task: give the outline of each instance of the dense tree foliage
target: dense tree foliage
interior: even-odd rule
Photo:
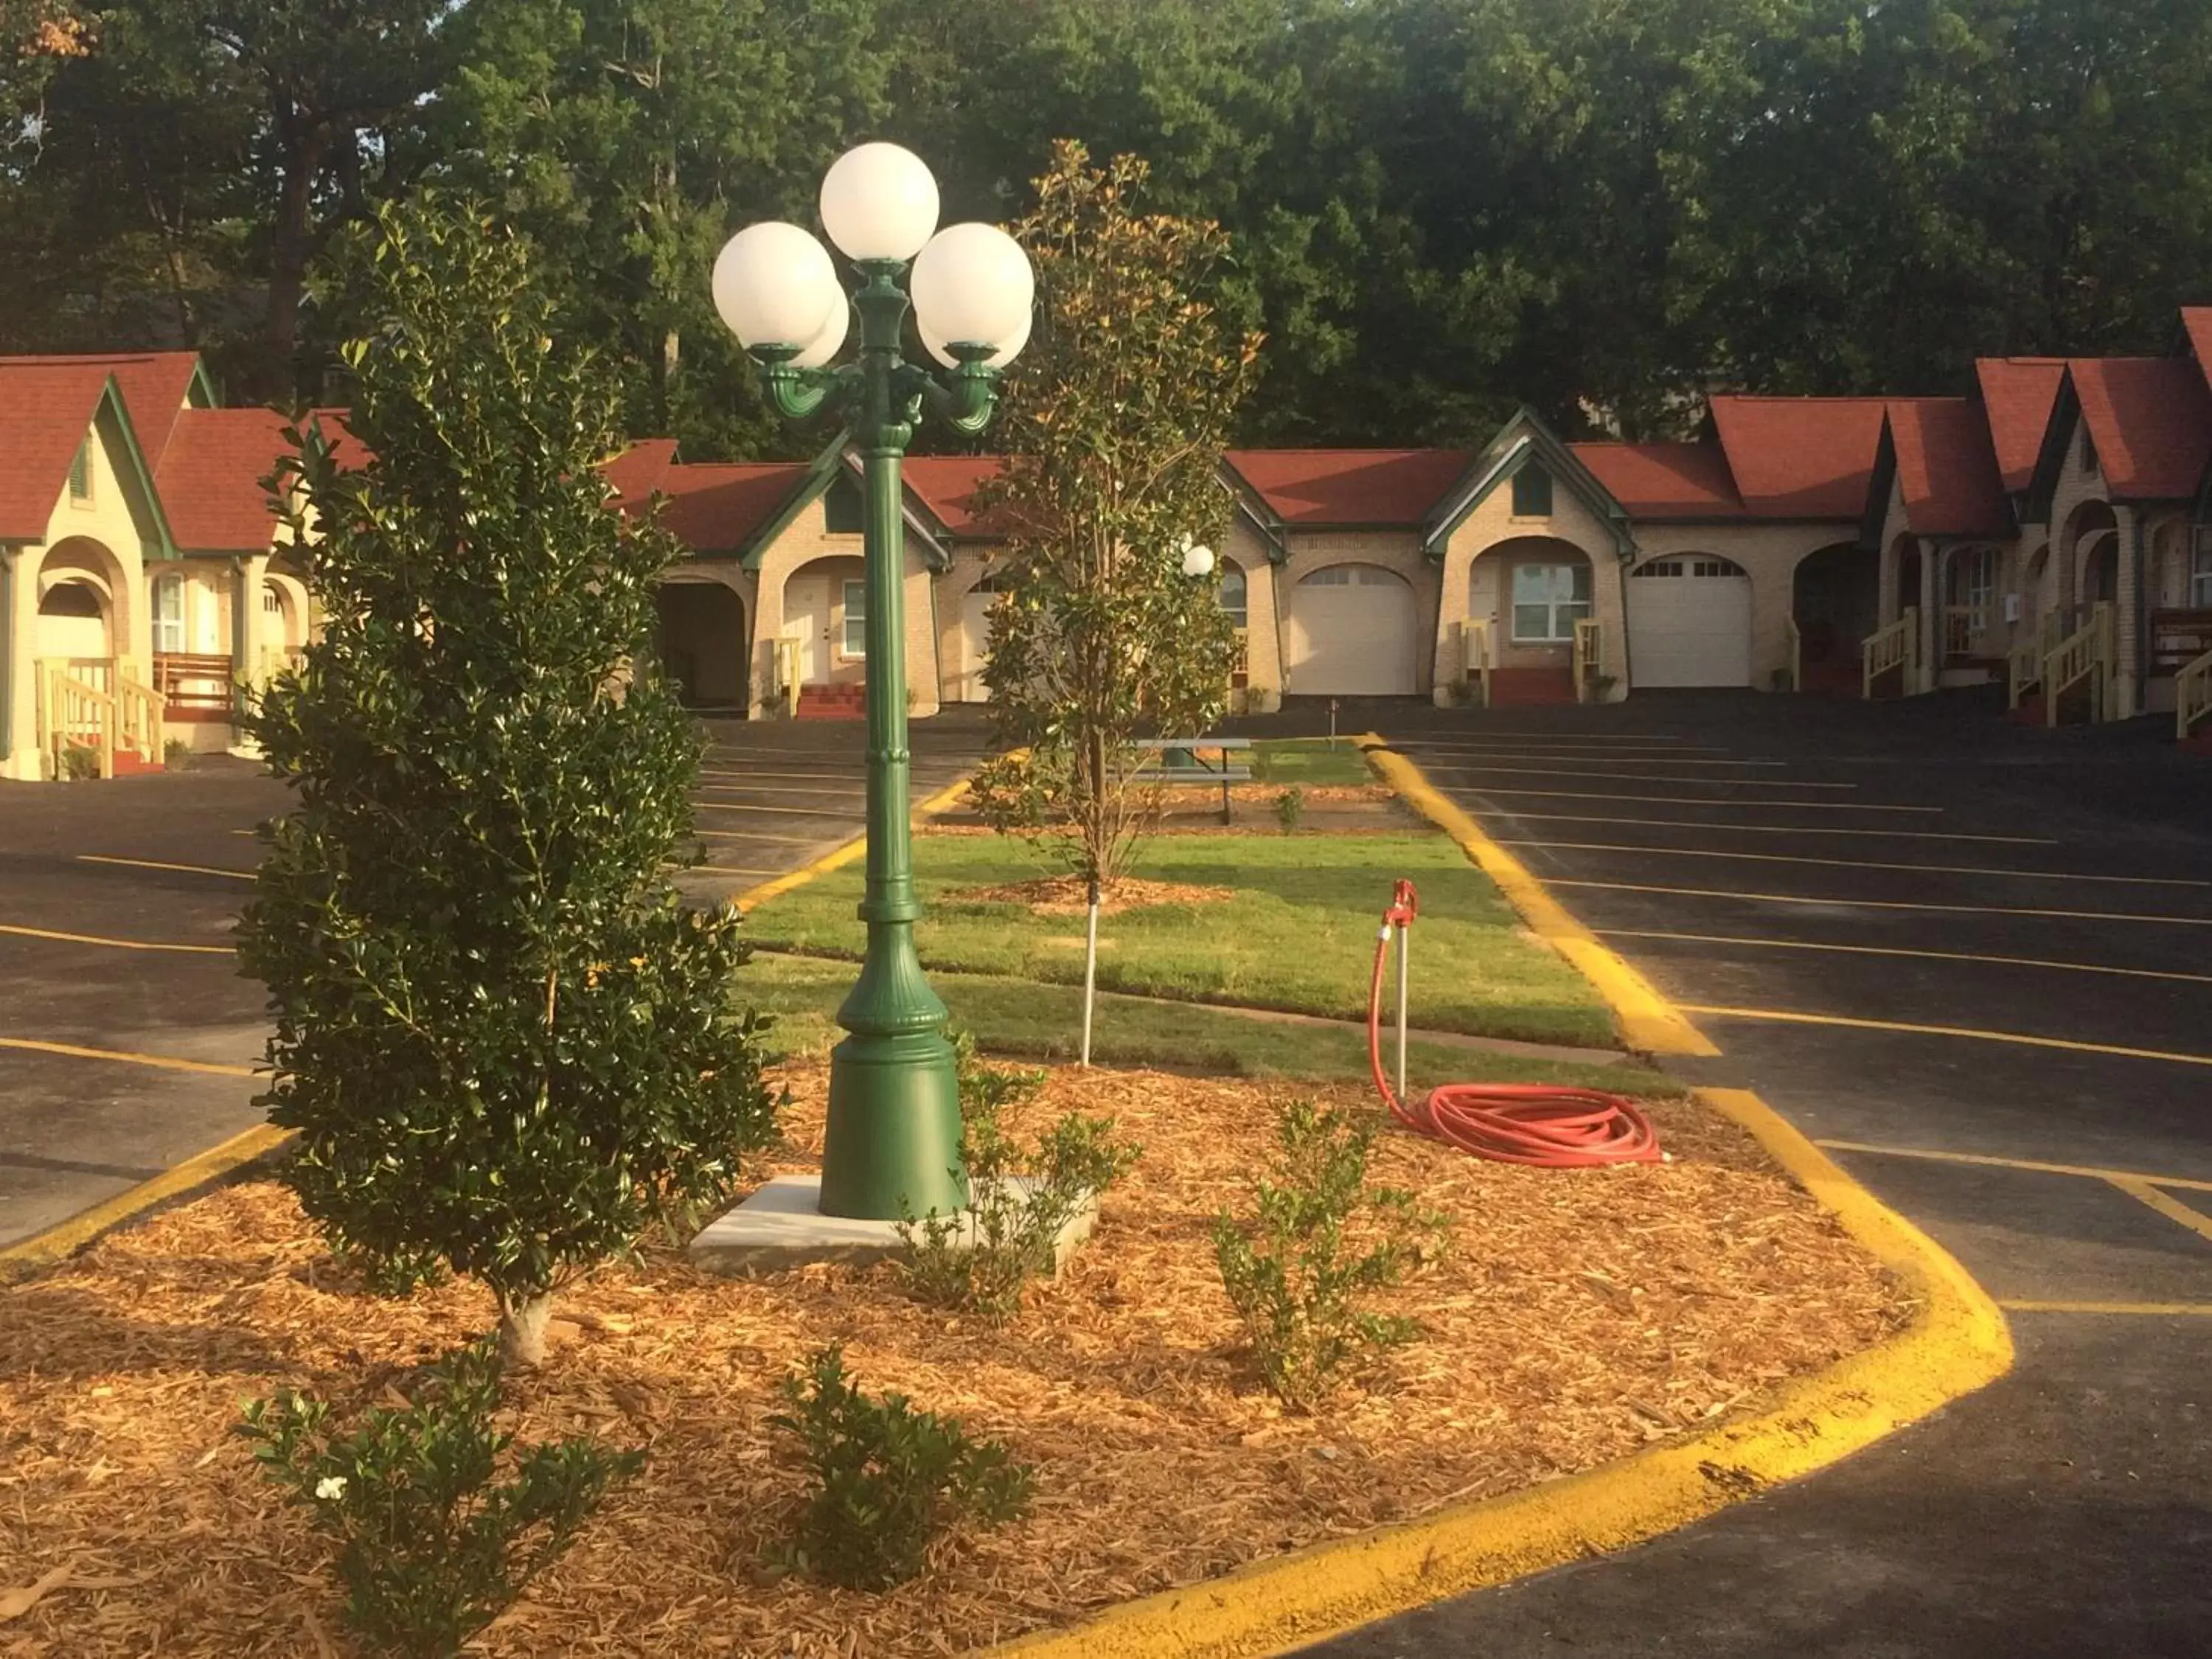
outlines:
[[[318,393],[349,322],[312,275],[333,228],[429,180],[483,191],[542,245],[564,316],[623,367],[630,424],[678,432],[700,456],[786,446],[704,302],[710,252],[729,227],[766,213],[805,214],[823,165],[848,142],[874,135],[908,142],[939,167],[954,216],[1018,217],[1056,137],[1148,158],[1161,210],[1221,222],[1237,251],[1217,298],[1271,343],[1243,435],[1267,441],[1468,440],[1523,398],[1557,421],[1663,431],[1701,389],[1724,385],[1803,391],[1957,388],[1973,351],[2161,349],[2175,302],[2212,294],[2212,7],[2203,0],[116,0],[103,10],[0,0],[13,33],[73,16],[84,56],[0,54],[0,235],[15,301],[0,322],[5,349],[184,342],[210,347],[236,393]]]

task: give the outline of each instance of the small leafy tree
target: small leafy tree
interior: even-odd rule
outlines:
[[[375,1407],[352,1432],[340,1433],[329,1422],[329,1402],[300,1394],[246,1403],[238,1431],[252,1443],[262,1470],[343,1543],[337,1569],[347,1590],[346,1620],[380,1648],[414,1659],[449,1659],[565,1549],[611,1486],[643,1466],[642,1451],[617,1451],[586,1436],[514,1451],[511,1436],[494,1428],[501,1364],[489,1340],[449,1352],[429,1370],[417,1397],[401,1408]]]
[[[292,1177],[306,1208],[340,1249],[386,1261],[439,1259],[495,1291],[507,1359],[538,1364],[550,1292],[564,1277],[627,1245],[660,1210],[727,1190],[741,1158],[770,1134],[774,1104],[759,1076],[757,1018],[731,1007],[732,974],[744,958],[734,911],[687,912],[663,874],[688,832],[700,741],[671,690],[646,668],[658,579],[677,549],[659,526],[612,512],[597,465],[620,447],[611,391],[595,362],[556,345],[526,246],[470,209],[436,203],[384,210],[358,252],[377,331],[344,349],[356,390],[348,426],[371,459],[346,471],[313,438],[295,463],[313,517],[307,574],[325,631],[251,712],[249,727],[298,805],[275,825],[240,934],[244,964],[269,987],[272,1012],[270,1121],[301,1132]]]
[[[1212,585],[1182,574],[1183,548],[1192,541],[1219,548],[1231,506],[1218,472],[1235,412],[1253,377],[1260,337],[1233,335],[1201,294],[1228,250],[1226,235],[1212,222],[1140,212],[1146,164],[1127,155],[1096,169],[1080,143],[1060,141],[1038,186],[1037,206],[1016,230],[1036,268],[1040,314],[1000,422],[1010,464],[982,498],[1007,528],[987,675],[1002,744],[1013,752],[980,773],[974,793],[983,812],[1002,830],[1056,830],[1075,874],[1110,886],[1146,823],[1152,793],[1136,775],[1135,738],[1201,733],[1226,710],[1234,633]]]

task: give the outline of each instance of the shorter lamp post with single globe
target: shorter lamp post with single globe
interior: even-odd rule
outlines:
[[[939,191],[928,167],[905,149],[878,142],[851,149],[830,167],[819,192],[822,226],[860,275],[849,302],[826,248],[804,228],[778,221],[755,224],[736,234],[717,256],[711,284],[718,313],[759,364],[769,396],[789,419],[830,410],[839,416],[863,459],[866,753],[866,956],[858,978],[836,1017],[848,1036],[833,1048],[820,1201],[824,1215],[885,1220],[965,1206],[954,1052],[945,1034],[948,1012],[925,980],[912,936],[920,912],[911,868],[901,459],[925,408],[964,434],[982,430],[995,409],[999,370],[1027,343],[1035,283],[1026,254],[1006,232],[980,222],[938,228]],[[903,361],[902,341],[909,263],[912,301],[923,347],[948,372],[941,376]],[[860,325],[856,360],[832,368],[855,310]]]

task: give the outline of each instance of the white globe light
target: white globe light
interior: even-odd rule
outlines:
[[[710,283],[717,312],[745,348],[770,345],[805,346],[821,333],[833,307],[842,310],[846,301],[828,251],[807,230],[781,221],[751,224],[732,237],[716,258]]]
[[[1213,571],[1216,556],[1211,549],[1186,538],[1182,550],[1182,571],[1185,576],[1194,580],[1206,577]]]
[[[928,335],[950,344],[975,343],[1002,348],[1026,331],[1035,297],[1035,278],[1026,253],[1009,234],[994,226],[970,222],[949,227],[933,238],[915,261],[910,285],[919,326]]]
[[[925,163],[911,152],[896,144],[878,142],[860,145],[838,158],[825,175],[819,195],[819,211],[824,228],[835,245],[854,260],[906,260],[913,258],[929,240],[939,220],[939,199],[936,181]]]
[[[1003,368],[1013,360],[1025,346],[1030,335],[1034,314],[1033,311],[1024,316],[1016,333],[1009,338],[986,361],[990,368]],[[957,368],[958,360],[950,350],[948,343],[933,334],[917,318],[917,327],[924,348],[934,361],[947,368]]]
[[[828,318],[817,335],[791,360],[793,366],[804,368],[819,368],[828,363],[841,349],[848,335],[852,307],[841,296],[840,302],[832,306]]]

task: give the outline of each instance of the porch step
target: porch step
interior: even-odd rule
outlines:
[[[2191,733],[2189,738],[2178,740],[2176,746],[2183,752],[2212,759],[2212,726]]]
[[[1492,707],[1572,704],[1576,702],[1572,674],[1568,669],[1493,669],[1490,675],[1489,701]]]
[[[2023,696],[2016,706],[2010,710],[2008,717],[2016,723],[2039,726],[2047,723],[2044,698],[2039,694],[2030,694]]]
[[[809,684],[801,686],[796,713],[798,720],[854,720],[866,718],[866,688],[864,684]]]

